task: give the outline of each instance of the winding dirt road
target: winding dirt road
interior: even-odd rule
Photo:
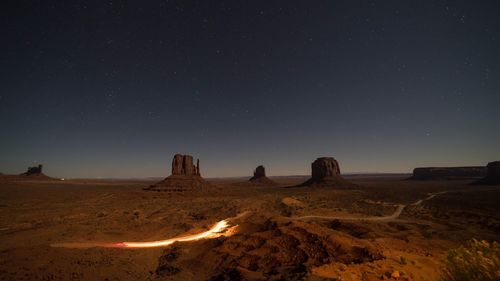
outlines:
[[[405,205],[401,204],[397,205],[397,208],[392,215],[384,216],[360,217],[333,216],[309,215],[305,216],[295,217],[294,219],[302,220],[315,219],[339,220],[353,220],[376,221],[389,221],[397,219],[401,214],[405,207],[409,205],[415,205],[413,206],[419,205],[423,202],[431,199],[438,195],[446,193],[447,192],[440,192],[436,193],[432,193],[427,197],[425,199],[421,199],[413,203]]]

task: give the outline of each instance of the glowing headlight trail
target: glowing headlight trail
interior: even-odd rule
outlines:
[[[116,247],[139,248],[160,247],[169,245],[175,242],[181,242],[192,241],[207,238],[207,239],[214,238],[221,236],[226,232],[223,230],[228,230],[229,225],[226,220],[222,220],[217,223],[208,231],[197,234],[181,237],[164,240],[148,242],[126,242],[111,244]]]
[[[60,243],[50,245],[53,247],[76,248],[104,247],[105,248],[143,248],[162,247],[170,245],[176,242],[180,242],[193,241],[203,239],[209,239],[218,237],[223,236],[229,236],[234,234],[236,225],[231,228],[227,220],[222,220],[215,224],[212,228],[207,231],[201,233],[173,238],[165,240],[154,241],[146,242],[127,242],[111,243],[107,244],[103,243]]]

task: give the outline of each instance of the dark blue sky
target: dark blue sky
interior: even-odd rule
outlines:
[[[332,156],[339,160],[342,172],[408,172],[416,166],[481,165],[500,158],[500,1],[14,1],[3,4],[1,22],[0,119],[2,126],[0,144],[0,172],[20,173],[28,166],[43,162],[47,175],[63,177],[134,177],[165,176],[169,174],[171,159],[175,153],[187,153],[201,159],[202,174],[206,176],[230,176],[249,175],[258,164],[265,164],[270,175],[308,174],[313,159],[320,156]]]

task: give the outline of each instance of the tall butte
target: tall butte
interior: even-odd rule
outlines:
[[[332,157],[320,157],[315,160],[311,165],[311,178],[302,184],[302,186],[308,186],[331,187],[341,187],[352,186],[353,184],[346,180],[341,176],[338,162]]]
[[[248,182],[253,185],[272,186],[277,185],[277,183],[270,179],[266,176],[266,172],[264,166],[260,165],[254,170],[254,174],[252,178],[250,178]]]
[[[197,161],[195,166],[193,163],[193,157],[190,155],[175,154],[172,161],[171,175],[159,182],[144,189],[148,190],[159,191],[172,191],[170,192],[179,191],[202,190],[211,186],[208,182],[201,177],[199,159]]]

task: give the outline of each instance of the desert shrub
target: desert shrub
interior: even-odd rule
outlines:
[[[446,267],[441,277],[441,281],[496,281],[500,280],[500,244],[496,242],[490,243],[486,241],[479,241],[474,239],[463,246],[449,251],[446,260]]]

